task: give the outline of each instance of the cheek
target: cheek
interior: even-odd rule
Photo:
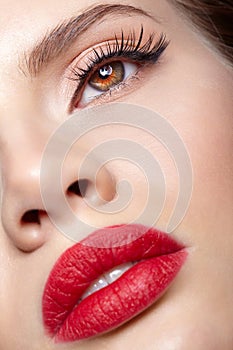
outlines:
[[[219,335],[219,328],[216,329],[215,335],[213,335],[213,329],[204,322],[200,318],[197,320],[190,320],[190,324],[186,323],[186,325],[182,324],[180,328],[178,324],[175,327],[175,335],[174,332],[174,324],[171,330],[167,329],[166,334],[159,339],[157,344],[158,348],[165,350],[187,350],[185,349],[194,350],[202,350],[211,349],[213,350],[226,349],[230,348],[231,345],[229,341],[227,342],[223,336]],[[170,334],[168,337],[168,332]],[[192,340],[195,339],[195,342]]]
[[[135,95],[130,97],[130,102],[153,109],[166,118],[174,127],[183,140],[189,152],[193,168],[194,177],[192,201],[186,217],[183,223],[193,235],[194,239],[206,243],[206,236],[203,232],[209,233],[216,242],[224,247],[224,243],[219,232],[224,231],[225,235],[233,245],[232,231],[233,175],[233,166],[232,159],[233,139],[232,135],[233,125],[232,113],[233,107],[232,93],[233,75],[204,47],[200,46],[194,57],[183,48],[180,52],[174,52],[175,48],[171,49],[163,64],[153,71],[149,80],[143,82],[141,88]],[[174,172],[168,172],[169,183],[172,191]],[[230,253],[230,248],[230,244],[225,248]]]

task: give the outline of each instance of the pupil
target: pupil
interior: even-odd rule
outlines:
[[[104,66],[100,68],[99,73],[99,77],[102,79],[108,79],[109,77],[110,76],[111,76],[113,72],[113,68],[109,65],[108,66]]]
[[[123,63],[118,61],[113,62],[104,64],[100,67],[98,69],[91,77],[89,80],[88,84],[96,90],[100,91],[101,92],[109,91],[109,90],[123,81],[125,76],[125,71]]]

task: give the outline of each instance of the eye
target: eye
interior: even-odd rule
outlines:
[[[117,61],[115,61],[102,66],[90,76],[88,82],[83,91],[82,97],[80,101],[80,105],[86,105],[98,96],[102,95],[102,94],[107,92],[121,84],[131,75],[136,73],[138,69],[138,65],[136,63],[132,63]]]
[[[146,40],[143,25],[137,39],[134,30],[126,36],[122,29],[121,38],[115,37],[115,39],[104,43],[87,50],[87,54],[82,54],[80,59],[77,58],[70,70],[71,74],[70,80],[78,84],[69,105],[69,111],[70,113],[76,109],[85,107],[95,100],[106,101],[106,95],[108,100],[113,97],[115,93],[121,93],[125,86],[130,87],[134,83],[138,72],[142,70],[145,66],[157,64],[160,57],[166,49],[169,43],[163,33],[158,36],[154,33],[150,34]]]

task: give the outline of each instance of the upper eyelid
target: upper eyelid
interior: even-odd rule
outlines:
[[[165,34],[161,33],[158,39],[154,43],[154,39],[156,35],[154,32],[149,35],[145,43],[141,47],[144,37],[144,29],[142,24],[141,29],[138,40],[134,31],[129,33],[125,40],[123,29],[121,35],[121,39],[118,39],[115,34],[115,41],[107,41],[102,45],[92,48],[84,63],[86,69],[81,68],[76,65],[70,69],[74,77],[69,79],[77,81],[81,79],[85,76],[85,70],[93,68],[93,65],[97,65],[102,63],[111,59],[120,58],[126,58],[131,60],[131,61],[140,63],[140,58],[142,63],[147,55],[147,60],[151,59],[155,59],[154,54],[156,52],[160,55],[160,50],[164,51],[169,44],[170,43],[167,39]],[[132,55],[135,54],[135,57]]]
[[[34,48],[29,52],[24,52],[21,58],[19,56],[19,68],[27,77],[28,73],[33,77],[39,75],[44,68],[48,67],[48,65],[62,54],[72,47],[73,44],[77,41],[80,36],[99,22],[104,19],[111,18],[114,14],[114,19],[117,16],[125,17],[140,16],[150,19],[157,23],[161,22],[153,15],[139,8],[130,5],[114,4],[101,4],[87,9],[79,16],[70,18],[59,24],[43,36],[39,42],[35,44]]]
[[[132,50],[127,50],[130,59],[130,53],[142,53],[142,55],[145,50],[145,55],[147,55],[147,61],[149,64],[150,59],[154,58],[155,64],[163,52],[167,47],[169,45],[170,41],[168,41],[165,34],[161,33],[158,40],[157,39],[153,46],[154,33],[150,34],[149,38],[144,45],[140,48],[140,44],[142,43],[143,33],[143,28],[142,26],[140,34],[139,39],[137,42],[135,36],[133,36],[133,40],[131,40],[131,44],[134,44]],[[87,76],[85,76],[81,83],[79,83],[73,96],[71,101],[69,111],[71,107],[74,103],[78,95],[86,82]],[[120,45],[118,41],[116,45],[116,50],[124,49],[124,46]],[[151,52],[155,55],[150,58],[148,56]],[[121,55],[120,55],[115,58],[122,58]],[[138,62],[136,58],[133,62]],[[106,57],[107,61],[110,58]],[[122,40],[123,38],[123,33],[121,38]],[[78,81],[77,77],[76,79],[72,79]],[[129,39],[127,42],[129,43]],[[145,59],[144,57],[144,61],[145,63]],[[93,74],[93,70],[91,73]],[[135,45],[136,42],[136,47]],[[98,54],[97,57],[98,59]]]

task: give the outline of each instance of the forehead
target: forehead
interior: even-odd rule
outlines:
[[[18,1],[12,0],[10,1],[0,0],[0,13],[5,15],[0,17],[0,53],[3,54],[3,50],[11,52],[15,48],[23,50],[33,45],[35,41],[51,27],[55,24],[58,23],[67,16],[68,17],[74,12],[80,12],[82,5],[85,5],[86,1],[79,0],[79,2],[72,1],[68,1],[69,5],[67,7],[67,1],[59,0],[59,7],[56,1],[52,0],[44,1],[39,1],[35,0],[31,1],[23,0]]]
[[[54,0],[37,2],[37,0],[31,1],[23,0],[19,2],[12,1],[8,2],[4,1],[0,1],[0,13],[5,13],[0,19],[0,60],[2,69],[5,70],[4,66],[18,63],[22,60],[22,56],[25,52],[29,52],[36,45],[48,34],[63,23],[69,20],[80,16],[89,10],[99,6],[119,6],[120,4],[110,0],[96,3],[95,1],[79,0],[78,2],[74,0],[65,0],[59,1],[59,7]],[[130,5],[143,10],[161,19],[163,18],[163,13],[167,15],[169,11],[166,11],[165,1],[155,1],[145,0],[142,7],[138,0],[133,0],[130,4],[124,3],[124,6]],[[127,9],[121,11],[125,15],[131,15],[132,11]],[[114,18],[114,13],[106,24],[108,27]],[[96,20],[98,19],[96,15]]]
[[[109,4],[111,5],[116,4],[131,5],[145,10],[151,12],[155,11],[161,18],[166,13],[167,15],[166,0],[144,0],[142,4],[140,0],[124,1],[104,0],[100,1],[90,0],[59,0],[59,2],[52,0],[41,1],[35,0],[31,1],[27,0],[22,0],[18,1],[12,0],[8,1],[4,0],[0,0],[0,11],[1,15],[0,20],[0,31],[1,35],[0,39],[7,34],[14,32],[14,37],[17,37],[21,44],[28,44],[31,40],[35,39],[35,35],[39,35],[39,31],[43,32],[52,27],[66,18],[79,15],[89,8],[99,5],[104,4],[104,5]]]
[[[31,1],[27,0],[22,0],[18,1],[12,0],[10,1],[0,0],[0,11],[1,15],[0,20],[0,31],[4,33],[10,28],[21,29],[21,32],[30,28],[30,32],[25,33],[26,37],[32,36],[38,26],[42,29],[48,28],[48,25],[52,25],[71,16],[78,15],[90,8],[98,5],[117,4],[130,5],[141,8],[144,8],[151,11],[157,2],[164,2],[163,0],[155,1],[145,0],[142,5],[139,0],[127,1],[104,0],[100,1],[90,0],[59,0],[59,2],[53,0],[41,1],[35,0]]]

